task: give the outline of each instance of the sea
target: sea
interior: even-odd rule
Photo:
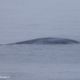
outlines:
[[[61,45],[63,44],[59,45],[38,45],[32,44],[34,45],[29,45],[25,44],[27,45],[4,45],[0,46],[0,76],[7,77],[9,77],[4,79],[7,80],[34,80],[32,79],[37,80],[79,80],[80,78],[80,44],[73,44]],[[3,80],[2,78],[1,80]]]
[[[71,39],[75,40],[80,41],[80,1],[78,0],[0,0],[0,80],[80,80],[80,44],[59,44],[55,45],[39,44],[32,44],[8,45],[6,44],[13,43],[28,40],[39,38],[51,37],[64,38]]]

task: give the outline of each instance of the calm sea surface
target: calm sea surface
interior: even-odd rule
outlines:
[[[69,45],[70,44],[66,45],[6,45],[0,46],[0,62],[4,62],[9,63],[7,62],[14,63],[30,63],[28,62],[33,63],[80,63],[80,45],[78,44],[73,44]]]
[[[10,78],[5,78],[8,80],[27,80],[25,79],[30,80],[34,80],[32,79],[38,80],[42,80],[40,79],[45,80],[75,80],[80,79],[80,45],[78,44],[73,44],[69,45],[4,45],[0,46],[0,75],[5,76],[10,76]]]
[[[80,41],[80,1],[78,0],[0,0],[0,44],[4,44],[12,43],[20,41],[28,40],[32,39],[48,37],[53,37],[66,38]],[[72,44],[70,45],[1,45],[3,46],[0,45],[0,80],[80,80],[80,44]]]

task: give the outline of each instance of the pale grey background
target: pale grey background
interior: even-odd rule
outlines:
[[[35,38],[44,37],[59,37],[66,38],[75,39],[80,41],[80,10],[80,0],[0,0],[0,44],[2,44],[14,42],[20,41],[27,40]]]

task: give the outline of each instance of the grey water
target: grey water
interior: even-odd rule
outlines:
[[[4,45],[0,46],[0,75],[5,76],[10,76],[10,78],[6,78],[6,80],[27,80],[25,79],[30,80],[34,80],[32,79],[38,80],[42,80],[40,79],[45,80],[75,80],[80,79],[80,44],[69,44],[63,45],[65,44],[51,45],[35,45],[37,44],[30,45],[26,45],[22,44],[20,45]]]
[[[51,37],[64,38],[73,40],[80,41],[80,1],[78,0],[0,0],[0,45],[1,43],[0,48],[0,80],[80,80],[80,44],[70,44],[62,45],[64,44],[50,45],[2,45],[12,43],[23,41],[30,40],[38,38]],[[3,78],[1,78],[2,75]]]
[[[8,62],[13,63],[30,63],[28,62],[33,63],[78,63],[79,65],[80,61],[80,44],[65,44],[49,45],[40,45],[36,44],[38,45],[35,44],[31,45],[25,44],[25,45],[23,44],[21,45],[8,45],[0,46],[0,62],[5,62],[10,63]]]

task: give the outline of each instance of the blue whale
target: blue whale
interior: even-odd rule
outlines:
[[[13,43],[10,44],[69,44],[80,43],[80,42],[77,42],[79,41],[69,39],[61,38],[47,37],[49,38],[41,38],[35,39],[24,41]]]

